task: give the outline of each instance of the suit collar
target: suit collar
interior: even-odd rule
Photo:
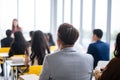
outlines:
[[[66,51],[75,52],[75,51],[74,47],[67,47],[65,48],[64,48],[60,51]]]

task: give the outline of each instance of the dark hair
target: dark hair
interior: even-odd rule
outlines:
[[[119,35],[117,35],[115,45],[116,43],[115,47],[114,54],[115,57],[120,57],[120,33],[117,34]]]
[[[13,56],[14,54],[18,54],[16,55],[20,54],[24,54],[28,47],[28,45],[26,41],[23,36],[22,32],[20,31],[16,31],[14,34],[14,39],[12,45],[11,43],[11,48],[9,52],[9,56]],[[26,52],[26,54],[30,54],[28,53]]]
[[[53,40],[52,34],[50,33],[46,34],[49,36],[49,46],[54,46],[55,44],[55,42]]]
[[[30,37],[32,37],[34,32],[35,31],[30,31],[29,33]]]
[[[73,25],[66,23],[64,23],[60,25],[58,31],[58,37],[64,44],[65,45],[73,45],[75,43],[79,36],[79,33],[77,29],[72,26]]]
[[[12,33],[12,31],[8,29],[7,31],[6,29],[6,33],[7,37],[10,37]]]
[[[31,52],[30,58],[32,62],[32,66],[34,63],[34,59],[37,58],[39,66],[40,65],[42,65],[46,52],[47,49],[48,53],[50,53],[50,51],[46,40],[44,35],[42,31],[38,30],[39,31],[35,31],[32,38],[32,44],[31,48],[32,54]]]
[[[94,29],[93,32],[93,34],[97,36],[97,37],[101,39],[103,35],[103,31],[100,29]]]

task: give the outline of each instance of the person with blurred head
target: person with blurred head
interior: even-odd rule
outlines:
[[[39,80],[90,80],[91,73],[93,68],[93,57],[91,55],[87,54],[82,54],[79,52],[78,52],[74,49],[74,45],[79,36],[79,33],[77,29],[72,26],[73,25],[66,23],[62,23],[64,24],[61,24],[58,30],[57,37],[57,44],[60,51],[56,52],[52,54],[47,55],[44,60],[42,73],[41,74],[39,78]]]
[[[13,35],[16,31],[22,31],[21,27],[19,27],[18,20],[17,19],[13,19],[12,24],[12,31]]]
[[[10,57],[14,55],[25,55],[23,54],[28,55],[29,53],[28,48],[28,44],[24,37],[23,36],[22,32],[20,31],[16,31],[14,34],[14,40],[12,44],[11,45],[9,53],[9,57]]]
[[[47,33],[48,37],[48,40],[49,46],[55,46],[55,42],[54,41],[51,33]]]
[[[42,65],[43,63],[44,58],[47,53],[50,53],[50,51],[46,40],[45,37],[44,33],[42,31],[38,30],[39,31],[35,31],[32,38],[31,51],[32,52],[30,56],[31,65]]]
[[[115,44],[115,48],[114,53],[115,58],[112,59],[104,69],[102,72],[98,70],[95,70],[95,76],[96,80],[120,80],[120,68],[119,70],[120,66],[120,33],[118,33]]]
[[[7,31],[6,29],[6,35],[7,37],[2,39],[1,42],[1,47],[10,47],[13,41],[13,38],[11,37],[12,31],[8,29]],[[3,64],[1,64],[1,65],[2,71],[0,75],[3,76],[4,76],[4,74],[3,71],[4,73]]]
[[[109,51],[110,53],[109,48],[109,44],[105,43],[106,42],[101,41],[101,39],[103,35],[103,33],[101,29],[94,29],[93,31],[93,35],[92,40],[93,38],[93,43],[92,43],[89,45],[87,53],[92,55],[94,58],[94,69],[96,67],[99,60],[109,60]]]
[[[31,40],[28,41],[30,46],[31,46],[32,39],[34,31],[30,31],[29,34],[29,35],[31,39]]]
[[[6,29],[6,35],[7,37],[2,39],[1,42],[1,47],[10,47],[11,44],[13,40],[12,36],[11,38],[12,31],[8,29],[7,31]]]

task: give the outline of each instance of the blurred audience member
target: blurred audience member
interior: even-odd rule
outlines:
[[[17,31],[21,31],[22,30],[20,26],[19,28],[18,20],[17,19],[13,19],[12,24],[12,33],[15,33]]]
[[[31,42],[32,38],[34,31],[30,31],[29,33],[29,37],[30,35],[31,40],[28,41],[31,47]]]
[[[104,69],[103,71],[95,70],[95,76],[96,80],[120,80],[120,68],[119,70],[120,66],[120,33],[118,33],[115,44],[115,48],[114,53],[115,58],[112,59]]]
[[[49,46],[48,48],[47,42],[45,38],[44,33],[42,31],[38,30],[39,31],[35,31],[32,38],[31,51],[32,52],[30,56],[31,64],[32,65],[42,65],[43,64],[43,60],[46,54],[49,53],[50,53]],[[47,51],[47,52],[46,53],[46,51]]]
[[[48,40],[49,46],[55,46],[55,42],[54,41],[51,33],[46,34],[48,35]]]
[[[57,41],[58,47],[60,51],[56,52],[52,54],[47,55],[44,60],[42,72],[40,76],[39,80],[90,80],[91,72],[92,74],[93,64],[93,57],[91,55],[87,54],[83,54],[79,52],[74,49],[74,45],[79,36],[79,34],[78,30],[74,28],[71,24],[65,23],[63,24],[61,24],[58,30],[57,37]]]
[[[109,51],[110,53],[109,48],[109,44],[105,43],[106,42],[101,41],[101,39],[103,35],[103,33],[101,29],[94,29],[93,32],[93,38],[92,36],[93,43],[92,43],[89,45],[87,53],[92,55],[94,58],[94,69],[96,67],[99,60],[109,60]]]
[[[9,30],[6,30],[6,35],[7,37],[2,39],[1,42],[1,47],[10,47],[11,43],[12,43],[13,39],[11,36],[11,32],[12,34],[11,30],[7,29]]]
[[[11,46],[9,53],[9,57],[13,56],[14,55],[23,55],[21,54],[25,55],[24,54],[28,55],[29,53],[28,48],[28,44],[24,38],[22,32],[20,31],[16,31],[14,34],[14,40]]]

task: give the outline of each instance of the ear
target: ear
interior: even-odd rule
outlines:
[[[57,38],[57,45],[59,49],[61,48],[60,45],[61,43],[59,38]]]

